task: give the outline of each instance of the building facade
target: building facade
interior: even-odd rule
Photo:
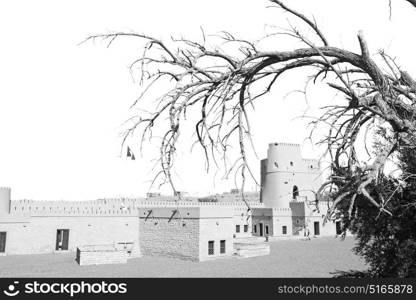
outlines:
[[[269,246],[264,244],[265,239],[294,238],[308,236],[336,236],[337,224],[330,223],[322,224],[328,208],[328,203],[316,203],[314,194],[321,184],[319,163],[315,160],[302,159],[299,144],[274,143],[269,145],[267,158],[261,161],[261,193],[246,193],[244,198],[248,201],[250,209],[244,203],[238,190],[233,190],[229,193],[201,198],[182,197],[182,201],[173,201],[177,198],[152,194],[146,198],[134,199],[130,198],[102,199],[91,201],[41,201],[25,200],[11,201],[11,188],[0,188],[0,255],[54,253],[81,250],[90,255],[90,249],[108,249],[109,245],[115,249],[127,252],[130,257],[138,257],[142,255],[160,255],[200,261],[232,256],[238,253],[244,253],[248,256],[264,255],[269,253]],[[88,262],[95,262],[93,256]]]
[[[264,208],[254,209],[252,219],[253,231],[253,235],[258,236],[267,236],[271,238],[286,237],[322,236],[337,235],[337,224],[330,222],[324,223],[326,213],[328,212],[329,203],[325,201],[318,202],[315,194],[321,185],[321,172],[318,160],[302,158],[300,144],[280,143],[270,143],[266,159],[261,160],[261,185],[260,202],[264,204]]]

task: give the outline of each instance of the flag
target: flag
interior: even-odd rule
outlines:
[[[135,158],[134,154],[128,146],[127,149],[127,157],[130,158],[132,159],[130,160],[135,160]]]

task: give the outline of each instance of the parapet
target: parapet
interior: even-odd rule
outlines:
[[[146,207],[140,208],[140,219],[144,219],[144,220],[157,218],[166,219],[199,219],[222,218],[232,218],[234,214],[231,207],[217,207],[213,206],[209,207],[205,206],[206,207],[173,207],[169,208],[165,207]]]
[[[236,212],[242,210],[247,210],[245,203],[231,198],[230,201],[212,202],[178,201],[172,201],[156,200],[141,198],[112,198],[110,199],[101,199],[89,201],[48,201],[20,200],[11,202],[11,214],[17,215],[40,216],[138,216],[139,210],[146,207],[151,208],[165,208],[169,209],[178,208],[182,209],[193,208],[213,208],[217,210],[226,210],[230,208]],[[248,201],[251,208],[259,207],[263,207],[263,204],[258,201]]]
[[[293,147],[300,148],[300,144],[292,143],[287,143],[276,142],[272,143],[269,143],[269,147],[279,146],[282,147]]]

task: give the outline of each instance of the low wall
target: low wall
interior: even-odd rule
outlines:
[[[76,260],[80,266],[87,265],[112,264],[118,264],[127,263],[128,255],[126,251],[116,249],[113,245],[89,245],[87,246],[81,246],[77,248]]]

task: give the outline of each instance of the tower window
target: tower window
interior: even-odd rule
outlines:
[[[299,190],[297,186],[295,184],[293,187],[292,195],[293,197],[291,198],[296,199],[299,195]]]

